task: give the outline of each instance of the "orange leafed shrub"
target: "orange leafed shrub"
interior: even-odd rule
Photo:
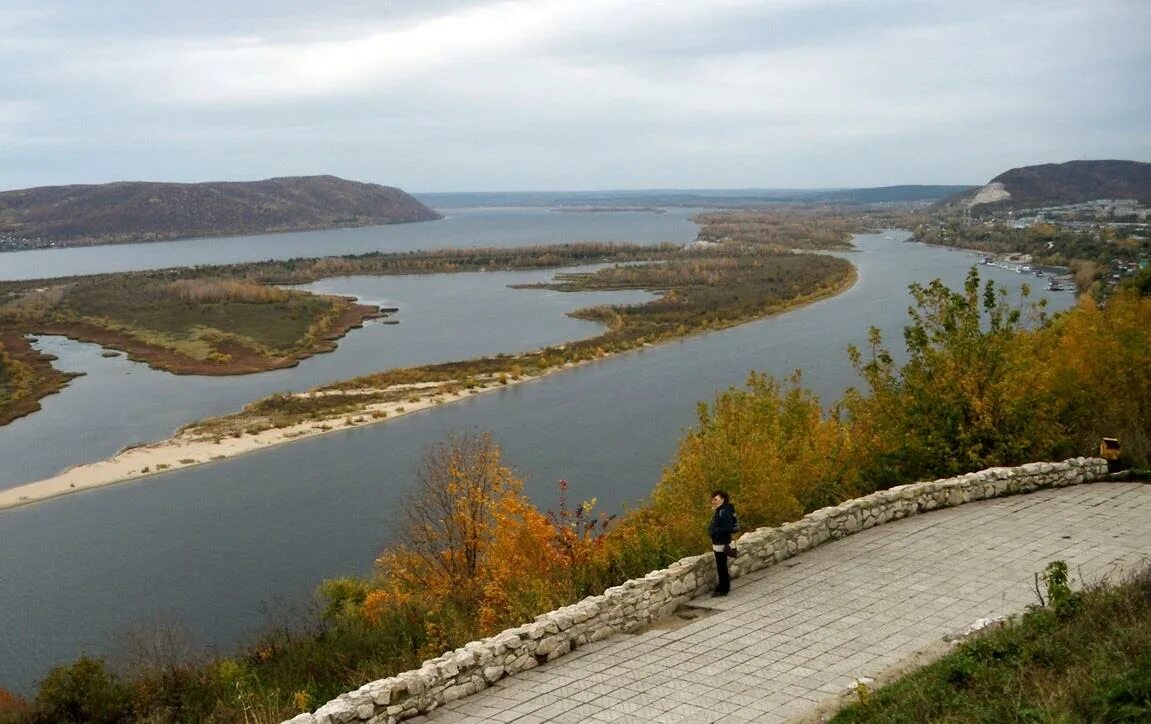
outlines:
[[[0,715],[12,713],[13,714],[26,711],[28,707],[28,703],[4,689],[0,688]]]
[[[367,620],[377,623],[389,617],[409,618],[412,625],[420,621],[429,645],[443,637],[447,622],[433,612],[473,612],[483,633],[564,604],[582,593],[581,584],[588,579],[588,569],[604,562],[597,559],[603,547],[597,534],[608,519],[591,517],[592,501],[570,512],[564,503],[558,516],[541,514],[522,493],[522,484],[500,460],[500,451],[488,434],[454,437],[428,450],[417,487],[406,503],[405,528],[399,543],[384,551],[377,560],[372,588],[363,599],[362,612]]]
[[[506,496],[501,503],[498,515],[500,524],[482,561],[480,575],[483,585],[479,606],[481,627],[487,632],[505,623],[527,619],[558,604],[567,592],[568,564],[554,538],[554,527],[523,495]]]

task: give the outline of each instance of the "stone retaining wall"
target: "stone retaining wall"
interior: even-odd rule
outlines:
[[[714,587],[714,557],[709,553],[687,558],[572,605],[539,616],[534,621],[427,661],[420,668],[370,683],[329,702],[315,712],[300,714],[287,724],[345,724],[355,722],[389,724],[433,710],[440,705],[479,691],[503,678],[553,660],[588,642],[601,640],[618,633],[633,632],[672,614],[677,608]],[[768,567],[818,545],[893,520],[974,501],[1100,480],[1107,476],[1107,461],[1095,458],[1078,458],[1058,463],[1033,463],[1014,468],[994,468],[953,478],[903,485],[812,512],[797,521],[773,528],[761,528],[738,538],[739,558],[730,562],[732,578]]]

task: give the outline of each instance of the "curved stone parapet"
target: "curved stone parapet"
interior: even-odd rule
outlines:
[[[419,715],[480,690],[506,677],[555,659],[584,644],[620,633],[633,632],[670,615],[680,606],[711,589],[714,583],[714,558],[710,553],[682,559],[668,567],[608,589],[603,593],[540,616],[533,621],[424,662],[421,668],[372,682],[327,703],[313,713],[303,713],[284,724],[310,724],[391,723]],[[738,541],[740,556],[729,564],[732,577],[760,570],[816,546],[894,520],[970,502],[1107,479],[1107,462],[1099,458],[1077,458],[1058,463],[1038,462],[1012,468],[998,467],[956,477],[893,487],[809,513],[800,520],[743,534]]]

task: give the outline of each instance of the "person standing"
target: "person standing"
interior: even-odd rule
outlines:
[[[708,529],[715,560],[718,580],[712,596],[717,597],[726,596],[730,590],[730,579],[727,561],[728,556],[735,557],[735,553],[730,547],[732,536],[738,529],[734,506],[730,501],[728,493],[722,490],[712,491],[710,502],[713,510],[713,516]]]

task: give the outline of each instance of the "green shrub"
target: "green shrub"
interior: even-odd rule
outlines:
[[[1105,722],[1151,722],[1151,652],[1145,652],[1135,663],[1134,667],[1123,675],[1114,678],[1104,684],[1091,698],[1086,710],[1087,720]]]
[[[129,720],[131,713],[131,692],[115,675],[108,671],[103,659],[83,656],[73,663],[56,667],[50,671],[42,683],[35,700],[34,723],[39,724],[63,724],[67,723],[86,724],[112,724]]]

